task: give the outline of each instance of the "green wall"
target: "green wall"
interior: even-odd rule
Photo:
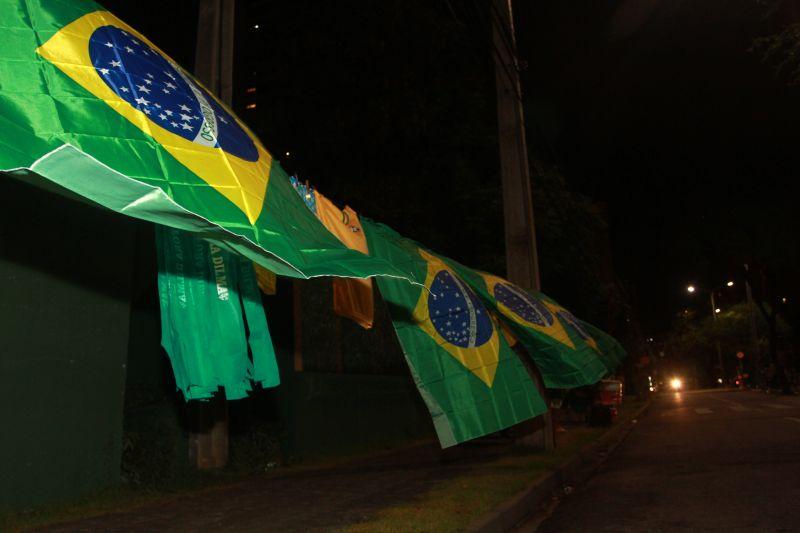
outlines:
[[[0,175],[0,425],[0,506],[12,508],[63,500],[119,482],[123,398],[129,322],[131,265],[135,224],[124,218],[68,200]]]
[[[431,419],[409,376],[393,376],[338,374],[324,374],[300,372],[291,375],[288,383],[284,383],[289,392],[285,406],[289,411],[287,418],[288,439],[287,450],[291,455],[322,454],[374,449],[393,443],[434,435]]]
[[[190,473],[187,418],[184,401],[176,391],[168,361],[161,347],[152,227],[0,175],[0,440],[0,508],[20,509],[69,500],[124,482],[150,488]],[[303,356],[306,372],[293,372],[294,337],[292,281],[280,280],[278,295],[263,299],[283,375],[280,388],[255,392],[252,398],[230,403],[232,468],[247,468],[275,459],[276,445],[289,457],[365,450],[432,434],[431,420],[412,382],[382,302],[377,301],[376,327],[368,332],[331,313],[330,279],[303,282]]]

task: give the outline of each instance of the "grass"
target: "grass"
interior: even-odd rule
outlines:
[[[0,532],[16,532],[79,519],[84,519],[110,513],[127,511],[154,502],[167,502],[172,499],[179,498],[190,492],[195,493],[231,486],[257,475],[264,477],[291,475],[299,475],[304,472],[328,469],[357,460],[366,460],[383,455],[397,449],[424,443],[430,440],[409,439],[380,446],[376,445],[356,450],[294,458],[288,464],[265,470],[251,470],[234,465],[222,470],[210,471],[190,471],[165,484],[147,488],[125,485],[90,493],[80,498],[66,502],[42,506],[20,511],[0,510]]]
[[[577,427],[558,437],[558,447],[552,452],[532,453],[518,450],[475,468],[457,477],[440,482],[413,501],[383,509],[365,522],[345,527],[342,531],[347,533],[408,531],[419,532],[431,531],[442,532],[461,531],[478,518],[524,489],[537,477],[555,469],[575,456],[581,449],[607,432],[611,428],[589,427]],[[625,404],[615,425],[621,425],[631,419],[643,402]]]
[[[522,490],[536,477],[550,471],[572,458],[579,450],[605,433],[609,428],[577,427],[557,436],[557,450],[547,453],[533,453],[520,449],[474,467],[456,477],[435,483],[429,490],[411,501],[385,508],[364,522],[346,527],[345,532],[444,531],[459,531],[482,515]],[[364,460],[382,455],[396,447],[387,446],[384,450],[356,454],[344,453],[331,456],[307,457],[296,463],[256,473],[233,469],[205,472],[195,472],[156,489],[145,489],[129,486],[123,486],[91,494],[72,502],[22,511],[0,511],[0,531],[20,531],[78,519],[125,511],[157,501],[162,503],[185,496],[189,492],[202,492],[236,484],[254,475],[267,476],[302,475],[303,472],[331,468],[357,460]],[[616,426],[629,420],[643,403],[625,403]],[[403,443],[408,446],[422,441]]]

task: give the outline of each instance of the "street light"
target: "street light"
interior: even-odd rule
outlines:
[[[715,296],[715,292],[723,288],[723,286],[721,285],[707,291],[709,294],[710,300],[710,304],[712,311],[712,317],[716,322],[717,316],[722,310],[716,305]],[[722,375],[725,376],[725,371],[721,348],[719,341],[717,341],[716,345],[718,360],[718,364]],[[695,293],[698,288],[691,284],[687,286],[687,291],[690,293]],[[729,280],[724,284],[728,287],[734,287],[734,280]]]

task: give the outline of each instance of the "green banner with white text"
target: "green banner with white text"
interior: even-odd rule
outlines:
[[[279,385],[278,368],[252,264],[246,260],[223,250],[214,244],[183,231],[157,226],[156,237],[159,270],[158,279],[162,324],[162,343],[171,361],[177,385],[187,399],[208,399],[222,388],[228,400],[244,398],[255,383],[265,388]]]

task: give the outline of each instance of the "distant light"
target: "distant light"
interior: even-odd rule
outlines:
[[[721,312],[720,308],[715,308],[715,313],[717,313],[717,314]]]
[[[652,386],[649,387],[650,392],[654,392],[655,390],[656,389]]]
[[[695,286],[691,285],[690,284],[687,288],[687,291],[690,293],[694,293],[696,290]]]
[[[785,297],[784,296],[781,300],[784,304],[788,302],[788,299]]]
[[[313,196],[309,193],[306,193],[305,196],[306,199],[310,200],[312,197]]]
[[[258,24],[256,24],[252,27],[255,29],[259,29],[260,27],[260,25]]]
[[[250,87],[246,89],[246,93],[250,93],[251,94],[256,92],[257,91],[256,87]]]
[[[647,340],[650,342],[654,342],[654,338],[652,337],[651,337]]]
[[[290,157],[291,153],[288,151],[286,151],[285,154],[286,157]]]
[[[734,285],[734,281],[730,280],[731,281],[728,281],[726,285],[729,287],[735,286]]]
[[[676,391],[681,390],[683,384],[681,379],[676,377],[671,380],[670,383],[671,388]]]
[[[255,103],[250,103],[245,106],[247,110],[255,109],[257,107]]]
[[[723,379],[722,378],[718,378],[717,381],[720,385],[721,384],[723,383]]]

